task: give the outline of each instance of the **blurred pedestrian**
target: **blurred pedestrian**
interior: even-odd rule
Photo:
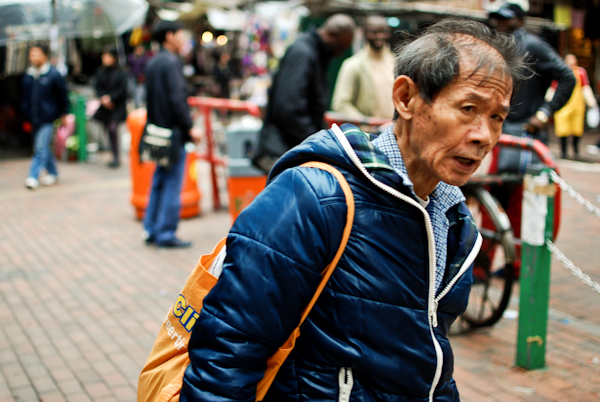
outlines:
[[[499,0],[491,4],[489,11],[489,23],[500,32],[513,34],[520,43],[523,54],[531,65],[535,73],[528,79],[523,82],[523,87],[511,104],[511,112],[505,122],[504,127],[505,133],[523,137],[524,126],[528,129],[533,137],[547,144],[548,140],[546,128],[549,117],[566,104],[575,84],[575,79],[571,70],[551,46],[537,36],[526,31],[524,24],[529,5],[528,0],[512,0],[504,2]],[[544,97],[553,80],[556,80],[558,84],[552,100],[545,101]]]
[[[230,81],[233,77],[233,72],[231,66],[231,56],[228,52],[224,51],[219,54],[217,64],[216,62],[213,69],[213,73],[216,84],[216,91],[215,95],[220,98],[229,98],[230,86]]]
[[[35,44],[29,50],[29,60],[31,64],[24,75],[22,83],[22,102],[21,107],[26,121],[30,122],[34,136],[34,143],[33,156],[28,176],[25,181],[25,186],[30,189],[36,189],[40,182],[44,185],[50,185],[55,184],[58,178],[58,173],[55,158],[50,146],[54,130],[53,122],[61,117],[62,124],[66,124],[66,117],[69,106],[65,81],[58,71],[48,62],[49,48],[44,44]],[[38,181],[42,168],[48,173]]]
[[[183,66],[180,55],[187,38],[180,24],[172,21],[160,21],[153,30],[153,37],[161,46],[159,53],[149,61],[146,73],[147,105],[147,123],[172,132],[178,157],[172,165],[167,167],[158,165],[154,173],[149,202],[144,217],[145,241],[147,245],[154,244],[159,247],[178,248],[191,246],[191,242],[179,239],[175,235],[179,219],[180,207],[180,195],[184,173],[186,153],[183,144],[188,141],[199,142],[202,132],[193,126],[187,102],[186,83],[182,70]]]
[[[394,78],[394,57],[388,42],[391,35],[391,30],[384,16],[372,15],[365,18],[364,35],[367,42],[362,49],[353,56],[345,60],[340,68],[332,98],[332,110],[353,116],[373,116],[392,120],[394,109],[391,101]]]
[[[550,116],[567,102],[575,84],[575,79],[571,70],[551,46],[539,37],[527,31],[525,27],[525,19],[530,3],[526,0],[498,0],[490,4],[489,13],[489,24],[500,32],[512,34],[519,42],[522,55],[533,70],[533,74],[522,82],[522,86],[511,102],[510,112],[503,125],[503,133],[521,137],[527,137],[539,140],[548,145],[547,124]],[[513,226],[515,237],[520,238],[522,207],[522,184],[515,184],[506,186],[496,186],[491,191],[505,210],[511,222],[518,223]],[[528,163],[539,163],[538,157],[530,152],[508,148],[498,148],[496,170],[489,173],[512,173],[523,174]],[[546,102],[545,95],[553,80],[557,80],[557,88],[551,99]],[[520,259],[515,264],[516,270],[520,269]]]
[[[112,154],[112,160],[106,165],[112,168],[116,168],[120,166],[118,127],[121,122],[125,121],[127,114],[126,108],[127,96],[127,73],[118,65],[118,53],[116,47],[110,46],[105,48],[102,54],[102,66],[97,74],[95,88],[101,104],[93,117],[102,122],[108,133]]]
[[[590,86],[586,70],[578,65],[578,61],[576,56],[572,54],[565,55],[565,62],[572,70],[576,80],[576,83],[570,98],[563,108],[559,110],[554,114],[555,132],[561,143],[561,157],[567,160],[567,141],[571,136],[574,155],[574,159],[579,159],[579,143],[584,131],[586,104],[591,108],[598,109],[598,105]]]
[[[134,105],[135,108],[139,108],[143,106],[146,100],[145,89],[145,69],[148,58],[144,46],[139,45],[135,47],[133,54],[132,52],[128,57],[128,62],[130,70],[130,79],[132,82],[132,90]]]
[[[329,87],[327,77],[327,69],[334,56],[339,56],[351,46],[355,27],[353,19],[345,14],[334,14],[327,19],[321,27],[311,30],[302,36],[288,48],[280,63],[279,70],[274,77],[263,127],[260,134],[259,145],[253,160],[254,165],[268,172],[278,158],[289,149],[298,144],[323,127],[323,116],[329,105]]]

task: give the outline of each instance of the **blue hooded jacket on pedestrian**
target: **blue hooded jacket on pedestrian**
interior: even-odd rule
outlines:
[[[24,114],[25,120],[30,121],[34,127],[39,127],[44,124],[50,123],[62,116],[68,114],[68,109],[69,105],[65,81],[58,71],[47,62],[38,70],[34,67],[30,67],[27,71],[22,80],[22,100],[21,109]]]
[[[237,218],[228,236],[224,270],[217,284],[205,299],[203,309],[191,335],[189,346],[190,365],[185,374],[180,401],[255,401],[257,384],[264,374],[267,358],[279,348],[298,324],[302,311],[312,298],[321,278],[321,272],[337,252],[346,218],[347,208],[343,192],[337,180],[327,172],[298,165],[308,161],[323,161],[337,167],[349,182],[355,198],[356,211],[349,242],[330,280],[302,326],[295,348],[280,370],[264,401],[335,401],[390,402],[459,401],[458,391],[453,379],[453,354],[446,335],[451,324],[466,309],[472,278],[472,264],[481,244],[481,237],[464,202],[454,205],[447,213],[449,223],[447,261],[442,285],[437,292],[434,284],[435,266],[435,244],[430,217],[391,166],[388,159],[371,141],[374,137],[349,124],[318,132],[284,155],[272,169],[267,187]]]

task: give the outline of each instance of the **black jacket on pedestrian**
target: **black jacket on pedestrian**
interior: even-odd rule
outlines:
[[[537,36],[527,32],[523,27],[514,33],[522,45],[522,50],[535,73],[531,78],[523,80],[516,96],[513,100],[507,122],[520,123],[525,122],[539,110],[542,110],[549,118],[566,103],[570,97],[575,84],[575,78],[571,70],[558,55],[550,45]],[[546,92],[554,79],[559,83],[553,98],[550,102],[544,100]]]
[[[329,103],[329,91],[327,77],[327,68],[333,55],[331,47],[324,42],[314,29],[302,36],[289,47],[281,61],[278,73],[275,75],[270,94],[265,121],[274,123],[282,134],[284,140],[290,148],[297,145],[310,135],[320,130],[323,125],[323,117]]]
[[[190,115],[187,99],[186,83],[182,70],[182,63],[179,57],[165,49],[161,48],[160,52],[150,60],[146,72],[147,106],[147,122],[160,127],[181,130],[183,142],[190,141],[189,132],[193,124]]]
[[[127,94],[127,74],[121,67],[114,65],[115,66],[103,67],[98,71],[96,81],[95,87],[98,97],[109,95],[114,105],[114,109],[108,109],[101,105],[95,114],[94,118],[105,123],[112,121],[120,122],[126,120],[127,114],[126,108]]]
[[[25,120],[30,122],[34,127],[38,127],[43,124],[50,123],[62,116],[68,114],[68,109],[69,105],[65,81],[58,71],[47,62],[39,70],[34,67],[30,67],[27,71],[22,80],[22,98],[21,109],[24,114]]]

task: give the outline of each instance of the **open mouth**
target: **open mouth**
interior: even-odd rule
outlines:
[[[469,167],[473,166],[476,162],[474,159],[459,157],[455,157],[456,160],[462,165]]]

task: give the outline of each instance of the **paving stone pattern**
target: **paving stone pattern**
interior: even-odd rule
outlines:
[[[203,216],[182,221],[178,233],[183,239],[191,239],[195,246],[186,250],[162,250],[145,246],[141,240],[142,224],[135,219],[129,200],[131,187],[127,164],[117,170],[108,170],[103,163],[109,155],[103,154],[97,163],[60,163],[61,180],[58,185],[31,191],[24,189],[23,183],[29,164],[27,159],[0,160],[0,402],[25,401],[135,401],[138,374],[147,357],[161,322],[200,255],[211,250],[216,241],[226,235],[230,222],[229,214],[204,208]],[[552,311],[548,337],[547,369],[528,372],[513,368],[517,327],[516,320],[505,319],[493,328],[450,338],[455,348],[456,378],[463,402],[494,401],[598,401],[600,397],[600,295],[589,290],[561,266],[554,262],[552,270]],[[596,239],[600,229],[600,220],[569,200],[565,200],[563,225],[557,245],[596,281],[600,280],[600,248]],[[564,167],[563,175],[577,190],[594,202],[600,193],[600,171],[586,172]],[[510,308],[519,309],[516,300]]]

